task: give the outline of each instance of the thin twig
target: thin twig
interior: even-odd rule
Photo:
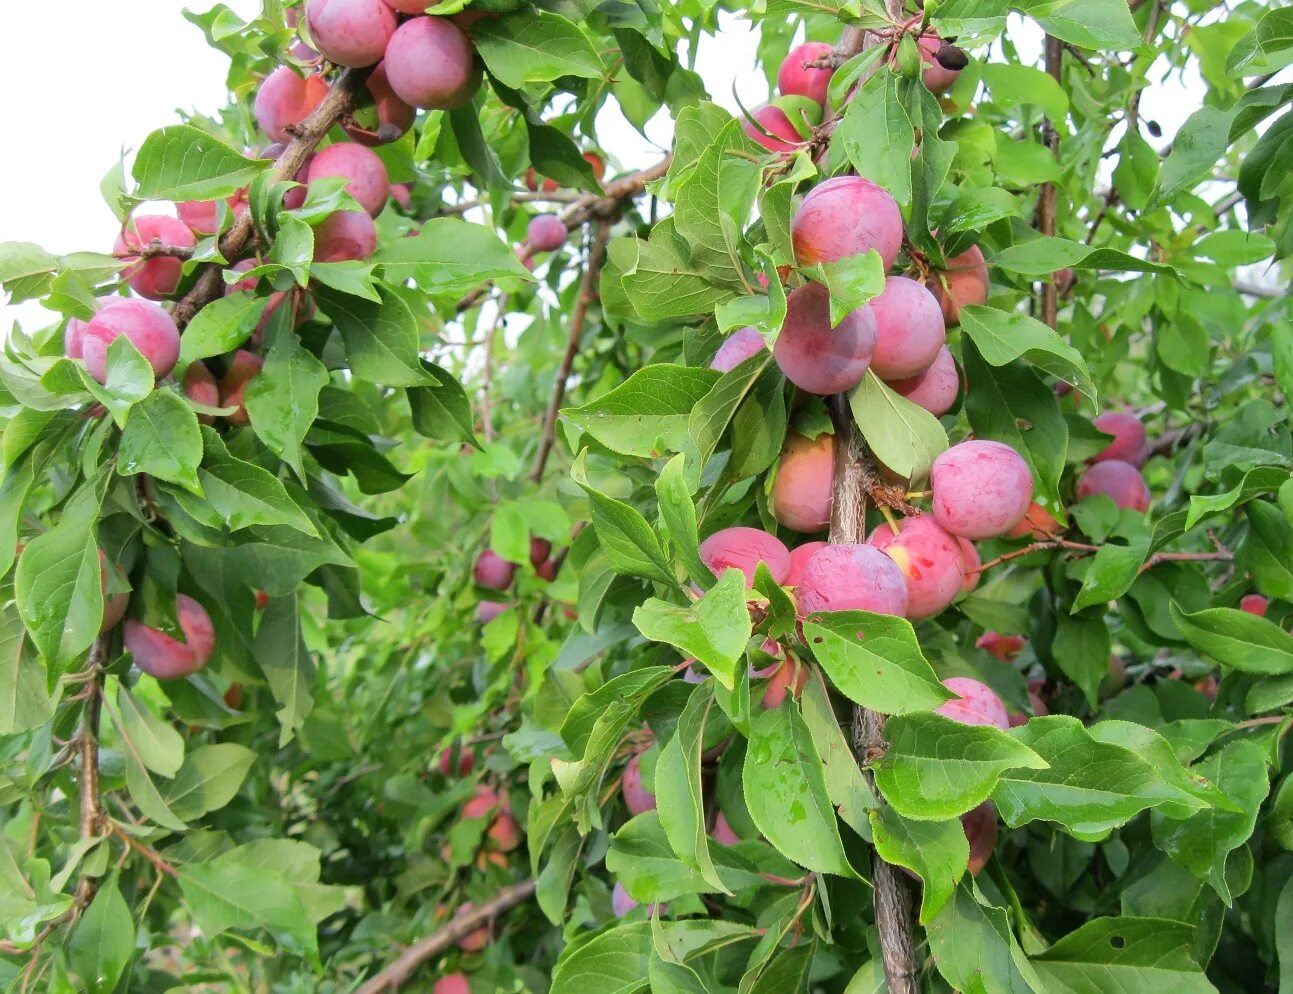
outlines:
[[[308,118],[291,129],[293,137],[270,170],[273,182],[292,179],[329,130],[353,107],[357,95],[364,87],[367,72],[347,69],[338,74],[324,99]],[[222,265],[213,263],[207,266],[191,290],[176,304],[173,317],[181,330],[205,305],[218,298],[223,292]],[[241,213],[219,246],[222,257],[232,261],[241,254],[253,236],[254,224],[251,211]]]
[[[1043,185],[1040,194],[1038,208],[1038,226],[1042,236],[1053,237],[1056,231],[1056,183],[1050,182]],[[1060,39],[1047,35],[1045,43],[1045,70],[1058,83],[1062,83],[1062,62],[1064,46]],[[1042,285],[1042,319],[1052,330],[1058,327],[1058,288],[1052,278]],[[1058,163],[1059,155],[1059,134],[1052,121],[1048,117],[1043,119],[1043,132],[1045,143]]]
[[[575,357],[577,356],[589,307],[596,293],[597,281],[609,236],[609,223],[601,220],[596,228],[572,315],[567,346],[554,383],[554,388],[545,413],[539,446],[530,476],[535,483],[541,482],[548,458],[555,442],[556,424]]]
[[[534,892],[536,883],[533,879],[503,889],[491,900],[467,913],[459,915],[431,935],[409,947],[396,959],[360,987],[355,994],[384,994],[397,991],[421,965],[496,916],[526,901]]]
[[[516,192],[511,194],[510,198],[513,204],[530,203],[571,203],[581,201],[587,195],[574,191],[565,191],[559,190],[550,192]],[[461,215],[473,209],[490,205],[492,201],[484,196],[452,204],[444,205],[429,216],[436,217]]]
[[[148,846],[132,836],[116,822],[112,822],[110,828],[112,832],[126,843],[129,849],[132,849],[142,855],[161,873],[167,876],[178,877],[178,871],[154,849]]]
[[[504,322],[505,313],[509,297],[505,294],[497,302],[497,307],[485,340],[484,367],[482,373],[481,401],[483,434],[487,444],[494,442],[495,434],[492,418],[491,401],[493,374],[494,350],[497,334]]]

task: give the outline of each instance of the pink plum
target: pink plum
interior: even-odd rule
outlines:
[[[977,876],[991,856],[998,838],[998,827],[995,808],[988,800],[960,817],[970,850],[967,868],[972,876]]]
[[[976,588],[982,575],[979,567],[983,564],[977,548],[973,543],[966,539],[958,536],[957,540],[961,550],[964,566],[963,575],[962,594],[968,594]]]
[[[261,130],[277,142],[288,142],[293,138],[287,129],[299,124],[311,115],[328,93],[329,86],[320,76],[313,74],[304,78],[288,67],[282,66],[274,70],[259,86],[254,102],[254,114]]]
[[[548,252],[557,251],[566,243],[568,232],[566,225],[554,214],[542,214],[531,219],[527,226],[526,239],[531,249],[536,252]]]
[[[947,269],[935,275],[928,287],[939,301],[943,311],[945,322],[948,326],[959,325],[960,312],[964,306],[983,304],[987,301],[990,289],[988,269],[981,249],[976,245],[957,255],[946,259]]]
[[[1259,594],[1247,594],[1240,600],[1239,607],[1242,611],[1258,616],[1264,616],[1267,610],[1269,603],[1267,598]]]
[[[949,349],[944,345],[938,352],[928,369],[914,377],[907,379],[890,381],[887,385],[896,392],[918,406],[938,416],[950,410],[955,403],[960,387],[960,380],[956,365]]]
[[[480,586],[490,589],[503,590],[510,586],[515,574],[516,566],[501,557],[491,549],[486,549],[478,556],[474,569],[475,582]]]
[[[1150,492],[1139,469],[1130,463],[1110,459],[1093,464],[1083,474],[1078,482],[1076,493],[1079,500],[1098,494],[1107,494],[1118,507],[1143,512],[1148,509],[1150,502]]]
[[[178,594],[176,600],[176,616],[185,641],[180,641],[172,636],[134,619],[127,619],[124,630],[124,644],[138,668],[158,679],[177,679],[187,677],[204,667],[213,652],[215,641],[214,626],[206,610],[195,600],[183,594]]]
[[[1118,460],[1140,468],[1149,456],[1149,445],[1144,426],[1138,417],[1129,412],[1114,411],[1102,414],[1094,419],[1094,426],[1103,433],[1113,435],[1113,441],[1091,459],[1092,463],[1110,460]]]
[[[432,994],[471,994],[469,982],[463,973],[451,973],[443,976],[436,981],[432,989]]]
[[[950,69],[940,64],[935,55],[945,43],[935,34],[925,34],[920,37],[917,42],[922,60],[926,65],[922,75],[925,86],[932,94],[939,95],[950,89],[960,74],[960,70]]]
[[[481,625],[485,625],[507,611],[511,605],[507,603],[488,601],[480,601],[477,606],[475,613],[475,621]]]
[[[816,541],[803,544],[790,551],[790,571],[784,585],[791,587],[797,587],[801,579],[804,567],[810,558],[820,549],[826,547],[827,543],[823,541]]]
[[[247,385],[259,374],[264,364],[263,358],[252,352],[240,349],[236,352],[226,373],[219,383],[220,407],[237,407],[235,412],[227,416],[228,423],[236,425],[248,425],[250,421],[244,402]]]
[[[760,332],[753,327],[747,326],[728,336],[720,345],[709,367],[726,373],[751,357],[767,351],[766,343]]]
[[[361,68],[377,64],[396,30],[397,23],[394,11],[382,0],[307,0],[305,10],[310,35],[315,47],[323,57],[339,65],[354,68]]]
[[[780,524],[797,532],[816,532],[829,528],[833,493],[834,435],[822,434],[812,440],[792,431],[786,438],[771,495],[773,513]]]
[[[967,725],[993,726],[1006,731],[1010,726],[1006,708],[998,695],[982,682],[966,677],[953,677],[943,681],[944,687],[958,695],[956,699],[945,702],[935,710],[943,716]]]
[[[127,282],[136,293],[151,300],[161,300],[174,293],[181,279],[183,260],[175,257],[157,256],[141,260],[136,254],[156,241],[163,247],[186,249],[196,246],[196,240],[192,230],[180,220],[162,215],[145,215],[132,218],[118,236],[113,249],[115,255],[128,260],[137,260],[123,274]]]
[[[822,182],[808,193],[793,215],[791,229],[796,261],[802,266],[835,261],[861,254],[873,249],[879,252],[886,270],[894,265],[902,245],[903,225],[901,213],[892,196],[880,186],[858,176],[840,176]]]
[[[887,278],[883,292],[868,303],[875,320],[877,339],[870,367],[884,380],[901,380],[919,376],[929,369],[945,346],[946,330],[940,306],[937,300],[924,285],[904,276],[892,276]]]
[[[86,367],[92,377],[101,383],[105,382],[107,354],[110,343],[123,334],[135,346],[152,367],[157,380],[164,379],[172,371],[178,360],[180,347],[179,332],[170,314],[160,306],[147,300],[115,298],[104,304],[82,331],[81,348]]]
[[[907,580],[908,606],[904,616],[915,621],[940,613],[961,593],[964,580],[964,559],[957,538],[946,532],[930,515],[918,514],[903,519],[898,534],[887,524],[878,525],[867,539],[868,543],[883,551],[896,563]]]
[[[799,388],[813,394],[826,395],[848,391],[860,382],[870,364],[876,341],[875,318],[865,305],[847,314],[839,324],[831,327],[829,292],[818,283],[809,283],[792,291],[788,297],[786,320],[773,348],[774,359],[786,377]]]
[[[474,47],[463,30],[445,17],[426,16],[412,18],[399,26],[386,48],[385,61],[387,78],[392,89],[406,104],[426,109],[450,109],[468,104],[481,83],[481,72],[476,63]]]
[[[727,568],[736,568],[745,575],[747,588],[753,588],[756,566],[764,561],[776,583],[783,583],[790,571],[790,555],[784,544],[774,536],[757,528],[738,526],[723,529],[709,536],[699,546],[700,558],[719,578]]]
[[[365,145],[384,144],[394,141],[403,136],[414,124],[416,110],[399,97],[390,86],[384,60],[378,63],[370,73],[365,83],[374,104],[378,125],[375,131],[370,134],[357,127],[346,127],[347,132],[355,141]]]
[[[728,846],[734,845],[741,841],[737,833],[733,830],[721,810],[717,816],[710,834],[715,841]]]
[[[1010,663],[1022,650],[1027,645],[1027,640],[1024,636],[1016,634],[1002,634],[988,630],[976,640],[976,647],[983,649],[1003,663]]]
[[[790,50],[778,70],[777,87],[781,94],[807,97],[823,105],[827,103],[828,90],[833,69],[804,68],[804,62],[812,62],[831,53],[832,45],[818,42],[806,42]]]
[[[354,143],[338,142],[317,152],[308,167],[307,183],[327,177],[344,177],[347,181],[346,190],[373,218],[382,212],[389,193],[389,182],[386,167],[380,158],[368,148]]]
[[[970,440],[950,447],[935,459],[930,472],[934,516],[939,525],[953,534],[972,539],[984,539],[1006,534],[1023,519],[1033,496],[1033,481],[1027,464],[1015,450],[1001,443],[987,440]]]
[[[752,120],[743,121],[743,129],[748,137],[769,151],[776,152],[794,151],[804,140],[782,108],[767,103],[753,111],[751,115]]]
[[[800,616],[805,616],[814,612],[857,610],[900,616],[905,615],[908,607],[908,589],[903,573],[893,559],[874,546],[862,544],[826,545],[812,555],[805,565],[796,591]]]
[[[336,211],[315,227],[315,262],[335,262],[366,259],[376,250],[377,244],[376,230],[370,215],[365,212],[347,211]]]
[[[656,808],[656,799],[654,794],[642,784],[641,757],[635,755],[625,767],[621,785],[624,802],[631,815],[639,815]]]

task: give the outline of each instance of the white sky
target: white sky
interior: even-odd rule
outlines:
[[[124,148],[136,148],[151,130],[177,120],[179,107],[211,112],[225,103],[226,57],[207,46],[200,29],[183,19],[179,0],[132,0],[127,4],[95,0],[60,0],[56,3],[0,0],[0,90],[11,95],[0,112],[0,130],[8,139],[6,153],[0,157],[0,241],[30,241],[58,254],[82,250],[108,251],[118,225],[99,194],[99,183]],[[764,76],[753,68],[756,37],[748,23],[727,16],[720,39],[704,39],[696,64],[714,100],[734,112],[733,82],[747,107],[768,97]],[[609,107],[602,120],[603,145],[614,152],[622,168],[641,167],[656,161],[672,135],[668,117],[661,113],[648,127],[650,143],[631,128],[614,107]],[[1199,102],[1202,89],[1196,79],[1151,88],[1144,97],[1142,115],[1160,121],[1166,141]],[[1011,35],[1025,58],[1040,52],[1040,33],[1032,23],[1012,17]],[[0,309],[0,328],[15,320],[40,324],[44,313],[34,304]],[[259,0],[224,0],[238,15],[249,19],[259,8]]]

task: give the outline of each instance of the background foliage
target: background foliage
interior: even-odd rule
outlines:
[[[244,25],[222,6],[186,15],[230,61],[228,110],[156,131],[102,189],[122,219],[138,201],[223,199],[245,186],[262,249],[261,286],[207,302],[184,328],[181,363],[225,356],[252,334],[272,289],[294,295],[265,327],[265,369],[248,395],[250,426],[203,425],[175,382],[156,383],[132,348],[113,348],[105,386],[63,355],[64,324],[118,291],[122,260],[95,250],[57,258],[30,244],[0,245],[0,282],[13,300],[42,300],[49,326],[11,330],[0,367],[0,566],[5,572],[0,628],[0,981],[13,990],[353,991],[462,907],[506,895],[483,950],[440,949],[409,987],[461,970],[475,991],[870,991],[884,988],[871,903],[869,847],[921,878],[917,946],[926,990],[1293,991],[1293,806],[1285,717],[1293,698],[1293,444],[1285,398],[1293,383],[1293,337],[1286,298],[1251,292],[1248,268],[1290,255],[1293,7],[1196,2],[926,3],[927,20],[973,59],[941,102],[871,47],[835,72],[836,102],[863,80],[832,130],[793,156],[767,156],[705,92],[689,56],[730,5],[702,1],[475,3],[497,15],[471,27],[487,80],[469,108],[429,112],[379,155],[412,199],[378,217],[379,251],[367,261],[315,264],[313,226],[347,202],[335,185],[280,213],[269,164],[236,151],[264,143],[249,110],[259,79],[294,55],[284,4],[267,0],[262,17]],[[851,400],[870,451],[918,491],[932,455],[971,432],[1024,452],[1042,495],[1088,550],[983,542],[983,560],[1008,555],[951,611],[866,645],[847,618],[810,627],[796,651],[814,666],[802,696],[768,711],[747,671],[767,637],[795,640],[791,606],[766,576],[752,616],[738,582],[715,581],[696,560],[697,539],[734,522],[774,527],[766,492],[788,425],[828,425],[821,402],[799,403],[770,359],[720,374],[707,366],[723,333],[751,323],[772,337],[785,314],[778,267],[792,264],[788,217],[824,146],[823,173],[851,169],[888,187],[902,206],[918,270],[979,243],[991,267],[991,301],[968,310],[952,343],[970,390],[941,420],[889,403],[868,380]],[[131,666],[115,633],[101,639],[100,548],[111,565],[105,592],[131,590],[130,615],[171,627],[177,589],[201,601],[217,626],[213,660],[186,681],[157,681]],[[1105,407],[1135,410],[1151,429],[1150,514],[1074,499],[1074,474],[1107,440],[1089,421]],[[763,0],[751,7],[770,79],[798,33],[836,45],[848,25],[881,31],[891,22],[878,0]],[[976,676],[1026,712],[1028,680],[1043,681],[1051,713],[1007,733],[954,725],[929,711],[950,675]],[[595,132],[597,111],[611,101],[638,127],[663,107],[677,124],[668,170],[623,178]],[[558,180],[569,243],[527,269],[512,250],[541,204],[520,198],[528,168]],[[1138,115],[1141,88],[1188,69],[1205,82],[1204,103],[1172,138]],[[847,750],[851,701],[889,715],[874,794]],[[972,879],[957,817],[990,796],[1005,826],[988,869]],[[471,567],[485,547],[520,567],[502,613],[483,624]],[[1004,25],[1013,9],[1064,44],[1058,78],[1020,60]],[[463,808],[481,783],[497,790],[524,831],[524,846],[506,851]],[[627,759],[637,755],[660,808],[630,819],[618,789]],[[878,273],[860,265],[823,273],[838,307],[873,296]],[[542,455],[546,414],[573,330],[573,368],[551,456]],[[210,237],[185,262],[181,296],[224,258]],[[985,630],[1028,637],[1009,665],[975,646]],[[1057,333],[1044,322],[1044,287],[1065,269]],[[553,580],[531,563],[532,537],[560,550]],[[730,847],[706,838],[719,810],[741,840]],[[1055,188],[1054,234],[1041,235],[1043,185]],[[641,906],[618,919],[610,901],[616,881]],[[678,671],[697,656],[716,678],[692,685]],[[583,150],[610,160],[604,198]],[[1254,590],[1270,600],[1262,618],[1236,608]],[[446,775],[469,752],[470,775]],[[688,584],[710,589],[694,610]]]

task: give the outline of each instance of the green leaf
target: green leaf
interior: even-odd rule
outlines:
[[[585,464],[586,451],[580,454],[571,470],[571,475],[590,498],[591,516],[599,542],[617,572],[644,577],[677,588],[678,584],[658,538],[640,512],[629,505],[603,494],[587,483]]]
[[[657,478],[655,486],[661,518],[667,537],[686,568],[690,579],[704,590],[712,587],[716,581],[713,573],[700,558],[698,550],[698,523],[691,488],[687,482],[685,457],[680,453],[668,462]]]
[[[717,890],[730,893],[717,874],[710,855],[703,803],[701,768],[706,720],[714,706],[713,682],[705,682],[693,687],[673,735],[661,750],[657,763],[654,785],[660,822],[674,850],[684,863],[696,867],[703,880]]]
[[[249,291],[241,291],[218,298],[201,308],[185,329],[181,339],[180,364],[184,367],[197,360],[230,352],[246,342],[257,326],[269,302],[269,297],[257,297]]]
[[[624,293],[638,315],[645,320],[654,321],[712,313],[718,305],[739,295],[732,288],[711,283],[708,271],[691,261],[671,240],[672,222],[667,219],[656,226],[650,241],[634,238],[615,238],[608,246],[608,256],[618,273]]]
[[[1252,30],[1239,41],[1230,52],[1227,61],[1227,73],[1238,76],[1249,76],[1282,69],[1290,60],[1290,51],[1293,47],[1293,12],[1286,8],[1267,10]]]
[[[1089,564],[1084,577],[1081,589],[1071,608],[1071,613],[1076,613],[1087,607],[1105,603],[1121,596],[1135,581],[1150,550],[1150,534],[1146,531],[1141,530],[1129,535],[1126,545],[1107,542],[1099,550]]]
[[[1213,495],[1191,495],[1188,512],[1184,525],[1185,530],[1191,530],[1207,515],[1224,511],[1259,496],[1276,491],[1290,480],[1288,471],[1277,467],[1260,466],[1245,473],[1241,481],[1228,491]]]
[[[1003,776],[991,795],[1003,820],[1013,827],[1035,820],[1052,821],[1064,826],[1076,838],[1095,842],[1145,809],[1167,804],[1199,806],[1191,794],[1166,780],[1154,766],[1130,749],[1116,743],[1100,741],[1076,719],[1062,714],[1035,718],[1010,733],[1046,762],[1046,766],[1031,770],[1015,770]]]
[[[850,407],[870,450],[881,463],[894,473],[915,483],[926,478],[933,460],[948,447],[947,433],[934,415],[895,392],[868,369],[862,381],[849,396]]]
[[[312,521],[289,496],[283,484],[273,475],[258,465],[231,457],[220,436],[211,427],[202,430],[206,458],[197,473],[205,496],[200,502],[184,493],[176,493],[177,501],[199,520],[205,506],[230,530],[237,530],[255,525],[285,525],[308,535],[318,537],[318,532]]]
[[[520,89],[528,83],[545,83],[567,76],[597,79],[607,71],[589,38],[578,25],[557,14],[537,8],[526,8],[504,17],[487,19],[474,27],[471,38],[491,74],[513,89]]]
[[[1259,589],[1270,596],[1285,600],[1293,600],[1293,567],[1286,552],[1293,547],[1293,524],[1275,504],[1264,500],[1256,500],[1247,504],[1245,511],[1250,527],[1250,535],[1244,547],[1244,557]]]
[[[147,768],[146,762],[153,745],[147,738],[137,743],[132,733],[133,727],[118,708],[115,694],[104,692],[103,705],[117,730],[125,763],[126,785],[132,799],[144,816],[160,826],[176,831],[185,831],[188,826],[169,807],[160,793]],[[181,757],[174,757],[177,763]]]
[[[990,265],[1027,276],[1049,276],[1061,268],[1096,270],[1174,274],[1173,267],[1138,258],[1114,249],[1088,246],[1084,243],[1056,237],[1038,237],[1011,246],[992,255],[988,260]]]
[[[188,908],[204,934],[214,937],[230,929],[246,931],[266,929],[293,952],[317,960],[317,941],[316,930],[294,888],[280,875],[265,867],[255,867],[229,859],[227,855],[214,861],[179,867],[178,882]]]
[[[1068,444],[1068,429],[1054,391],[1029,368],[1017,362],[994,367],[985,362],[971,341],[963,346],[964,375],[975,388],[966,394],[965,405],[971,428],[977,437],[1003,442],[1022,455],[1029,467],[1037,492],[1048,507],[1060,507],[1059,483],[1065,467]]]
[[[430,375],[420,362],[418,324],[403,297],[384,287],[381,291],[381,303],[375,303],[331,290],[316,288],[314,292],[324,310],[334,321],[344,343],[351,370],[356,377],[386,386],[407,387],[423,386],[430,382]]]
[[[1047,33],[1078,47],[1099,51],[1113,49],[1132,50],[1141,48],[1143,44],[1140,33],[1124,0],[1012,0],[1011,7],[1033,17]],[[953,17],[944,7],[939,10],[940,16]]]
[[[176,393],[166,389],[154,391],[143,401],[132,408],[119,444],[117,471],[122,476],[144,474],[177,484],[201,497],[203,491],[196,472],[202,457],[202,439],[196,415],[187,402]]]
[[[134,195],[143,200],[195,201],[223,198],[246,186],[261,172],[273,166],[270,160],[248,159],[217,138],[190,125],[173,125],[154,131],[143,141],[132,167],[132,173],[137,185]]]
[[[1287,632],[1269,620],[1233,608],[1212,608],[1189,613],[1173,602],[1170,609],[1171,617],[1184,637],[1197,651],[1241,672],[1264,675],[1275,675],[1293,672],[1293,640]]]
[[[1255,828],[1258,812],[1266,797],[1269,785],[1266,753],[1257,743],[1243,740],[1230,742],[1193,767],[1192,772],[1207,779],[1224,794],[1235,810],[1204,809],[1183,820],[1171,820],[1165,813],[1156,811],[1151,814],[1151,826],[1155,845],[1196,876],[1207,881],[1229,907],[1233,898],[1225,873],[1228,854],[1234,849],[1247,843]]]
[[[46,671],[19,616],[11,585],[6,585],[0,592],[0,699],[0,735],[13,735],[42,725],[53,716],[55,704],[48,691]]]
[[[291,466],[300,478],[304,479],[301,444],[317,416],[319,393],[329,378],[327,370],[315,356],[304,348],[296,334],[276,314],[270,330],[270,347],[261,372],[251,380],[246,389],[245,404],[253,430],[268,448]]]
[[[280,727],[279,743],[280,748],[288,743],[302,726],[314,706],[312,691],[316,670],[314,662],[304,643],[297,597],[274,595],[270,600],[255,636],[253,654],[265,677],[279,709],[276,713]]]
[[[224,807],[233,799],[257,755],[246,747],[232,743],[217,743],[199,746],[187,757],[173,780],[163,791],[163,797],[173,812],[180,818],[191,821]]]
[[[459,380],[439,366],[423,360],[423,365],[436,384],[407,389],[407,395],[410,407],[412,426],[420,435],[440,441],[460,440],[480,449],[474,433],[475,422],[469,397]]]
[[[963,308],[960,315],[962,328],[975,344],[984,360],[991,366],[1002,366],[1021,357],[1027,358],[1032,364],[1072,384],[1094,403],[1096,396],[1095,387],[1082,354],[1063,341],[1057,333],[1038,320],[1021,313],[1008,312],[982,305],[972,305]]]
[[[700,660],[729,691],[734,688],[738,665],[744,663],[746,646],[751,637],[751,623],[746,601],[745,576],[738,570],[729,569],[704,596],[686,607],[651,598],[633,612],[633,622],[643,636],[653,641],[673,645],[686,655]]]
[[[804,640],[836,689],[850,700],[883,714],[897,714],[934,708],[954,697],[942,685],[921,650],[910,622],[903,618],[860,611],[811,614],[803,623]]]
[[[422,290],[433,295],[461,295],[488,281],[510,277],[532,282],[533,277],[519,262],[514,251],[501,241],[493,228],[455,218],[434,218],[424,223],[417,237],[389,239],[370,260],[381,267],[386,280],[393,283],[410,280]]]
[[[930,923],[956,891],[957,883],[966,871],[969,855],[969,845],[965,831],[959,819],[932,822],[903,819],[891,806],[881,806],[871,812],[872,831],[878,855],[888,863],[905,867],[919,876],[924,883],[919,918],[922,924]]]
[[[1225,152],[1228,144],[1233,111],[1223,111],[1214,107],[1204,107],[1194,113],[1184,122],[1173,141],[1171,153],[1163,163],[1157,182],[1146,209],[1153,210],[1169,203],[1181,192],[1191,188],[1210,173],[1212,168]]]
[[[693,408],[718,382],[721,374],[711,369],[665,364],[654,364],[638,369],[623,383],[590,403],[578,408],[562,409],[562,416],[617,453],[648,458],[682,450],[688,438],[688,428]]]
[[[155,385],[154,371],[148,361],[125,335],[120,335],[108,347],[105,368],[105,382],[101,385],[94,380],[84,368],[77,368],[83,385],[108,409],[118,427],[125,427],[132,406],[149,396]],[[41,381],[49,385],[50,374],[60,367],[56,365]]]
[[[870,76],[849,100],[832,138],[842,142],[842,148],[857,174],[888,190],[906,214],[910,206],[912,194],[911,175],[915,130],[899,95],[899,75],[883,69]]]
[[[991,61],[984,61],[980,66],[982,77],[992,94],[994,102],[1006,106],[1036,106],[1054,121],[1062,121],[1067,115],[1069,107],[1068,95],[1058,81],[1042,70],[1033,66]]]
[[[744,762],[742,782],[746,804],[756,827],[781,853],[809,870],[851,877],[857,876],[845,857],[833,806],[828,795],[821,760],[798,708],[790,701],[773,710],[757,709],[751,720],[751,735]]]
[[[94,900],[80,917],[70,940],[65,946],[68,966],[82,981],[81,989],[93,994],[111,994],[135,953],[136,932],[131,912],[119,890],[116,872],[99,883]]]
[[[880,805],[874,792],[864,776],[837,719],[826,685],[819,670],[812,670],[800,697],[803,717],[823,765],[828,796],[842,819],[862,838],[869,841],[871,837],[870,813]]]
[[[1109,661],[1112,648],[1112,637],[1103,611],[1093,610],[1082,615],[1062,614],[1055,619],[1056,627],[1051,653],[1060,669],[1083,693],[1092,707],[1097,703],[1101,683],[1109,673]]]
[[[184,740],[176,729],[155,715],[126,689],[121,687],[116,698],[117,709],[114,713],[114,720],[119,717],[118,731],[133,742],[133,751],[143,765],[150,770],[168,778],[174,777],[184,761],[185,753]]]
[[[97,509],[81,503],[69,508],[57,525],[28,542],[19,558],[15,578],[15,588],[18,610],[32,640],[49,665],[59,670],[88,649],[98,634],[103,616],[102,570],[93,528]]]
[[[641,903],[667,902],[686,894],[711,892],[712,887],[703,880],[695,868],[686,865],[677,857],[665,834],[657,811],[649,811],[630,820],[613,835],[605,865],[633,899]],[[756,866],[732,849],[714,845],[711,854],[716,872],[727,890],[733,892],[765,883]]]
[[[911,819],[941,821],[964,814],[988,799],[1004,772],[1015,769],[1043,770],[1048,763],[1029,747],[994,727],[964,725],[930,711],[891,717],[883,730],[890,747],[873,768],[878,789],[900,815]]]
[[[1134,990],[1188,994],[1214,994],[1216,989],[1190,955],[1193,938],[1191,925],[1166,920],[1124,917],[1094,919],[1061,939],[1031,961],[1043,983],[1037,990],[1056,991]]]
[[[927,934],[939,973],[956,989],[967,994],[1019,994],[1052,990],[1043,986],[1015,939],[1006,910],[977,900],[969,883],[956,888],[953,896],[928,926]],[[1103,989],[1097,986],[1089,989],[1093,993]]]

